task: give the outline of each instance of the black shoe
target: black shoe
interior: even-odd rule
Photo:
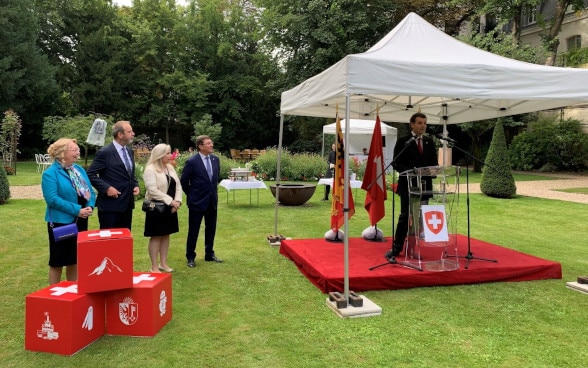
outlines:
[[[386,259],[392,259],[394,256],[395,258],[394,251],[391,249],[387,251],[384,256],[385,256]]]
[[[213,262],[222,263],[223,261],[223,260],[216,257],[216,256],[213,256],[209,257],[205,257],[205,261],[208,262]]]
[[[399,256],[403,249],[403,246],[393,245],[392,250],[392,255],[396,257],[397,256]]]
[[[189,259],[187,263],[187,266],[191,268],[194,268],[196,266],[195,261],[194,259]]]

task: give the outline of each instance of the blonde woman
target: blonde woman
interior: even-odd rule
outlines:
[[[88,176],[83,168],[75,163],[80,158],[80,151],[75,139],[61,138],[49,146],[47,151],[54,161],[52,165],[43,172],[42,179],[42,188],[43,196],[47,206],[45,217],[47,225],[49,240],[49,283],[54,284],[61,281],[63,267],[66,267],[66,280],[71,281],[77,281],[77,236],[57,243],[54,238],[50,223],[52,222],[54,227],[58,227],[77,222],[78,231],[88,231],[88,217],[92,215],[96,199],[95,193],[92,189]]]
[[[162,202],[167,205],[166,211],[162,214],[151,212],[146,212],[144,235],[146,237],[150,237],[149,241],[148,250],[151,261],[151,273],[158,273],[161,271],[170,272],[174,271],[167,263],[170,238],[170,234],[175,233],[179,231],[177,212],[182,204],[182,190],[180,181],[174,168],[171,163],[172,159],[171,147],[166,144],[158,144],[152,149],[150,157],[144,171],[143,177],[146,190],[145,199],[153,200]]]

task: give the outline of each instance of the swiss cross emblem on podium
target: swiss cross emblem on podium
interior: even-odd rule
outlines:
[[[448,234],[446,217],[445,212],[445,207],[442,205],[423,205],[421,207],[423,223],[424,236],[425,242],[431,242],[448,241]]]

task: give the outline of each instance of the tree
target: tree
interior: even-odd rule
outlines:
[[[10,197],[11,196],[9,184],[6,171],[3,166],[4,165],[0,165],[0,205],[2,205],[6,203]]]
[[[347,55],[364,52],[385,36],[389,32],[410,12],[416,12],[435,25],[442,27],[448,32],[455,33],[470,11],[470,7],[463,5],[454,8],[449,1],[423,0],[390,0],[372,1],[342,0],[338,1],[326,0],[257,0],[256,4],[263,9],[260,21],[266,36],[264,44],[275,57],[277,63],[283,71],[281,77],[274,82],[275,90],[284,91],[321,72],[336,63]],[[284,144],[308,148],[308,141],[315,142],[319,152],[322,126],[328,122],[324,119],[298,117],[285,119],[284,136]]]
[[[197,60],[212,82],[207,106],[214,122],[223,126],[223,134],[216,143],[227,151],[231,147],[255,147],[264,148],[275,143],[279,127],[276,120],[276,112],[279,108],[279,98],[281,90],[275,84],[280,75],[278,67],[265,47],[265,36],[259,27],[260,10],[250,1],[205,0],[200,2],[200,8],[193,12],[195,26],[199,35],[206,35],[203,47],[198,54]]]
[[[25,141],[36,144],[35,133],[39,131],[42,123],[41,115],[53,111],[53,107],[58,98],[58,89],[54,79],[55,69],[37,45],[40,32],[38,15],[34,10],[33,0],[4,0],[0,9],[0,40],[0,84],[1,88],[0,97],[0,111],[6,111],[10,109],[17,111],[25,123],[23,130]]]
[[[557,0],[555,7],[555,12],[552,18],[548,20],[540,20],[543,29],[541,33],[542,40],[545,47],[548,52],[548,55],[545,64],[551,66],[555,65],[558,47],[560,42],[558,36],[561,30],[562,25],[568,9],[571,5],[574,11],[578,12],[584,9],[584,0]]]
[[[516,188],[514,178],[511,172],[508,152],[502,123],[499,119],[494,128],[493,136],[488,153],[486,157],[486,164],[483,169],[482,173],[482,177],[480,185],[481,192],[490,197],[503,198],[510,198],[516,195]]]
[[[221,137],[223,127],[219,124],[213,124],[212,117],[210,114],[205,114],[202,119],[194,124],[194,134],[192,137],[192,142],[196,143],[196,138],[201,135],[206,135],[211,138],[211,140],[215,141]]]
[[[19,139],[21,135],[22,123],[19,117],[19,115],[12,110],[8,110],[4,114],[2,121],[0,132],[0,151],[6,160],[6,156],[10,157],[9,168],[12,173],[16,174],[16,167]]]
[[[128,117],[128,113],[133,111],[134,101],[131,97],[137,75],[132,72],[132,62],[126,56],[126,50],[130,42],[130,37],[117,10],[109,0],[35,0],[37,11],[42,17],[40,44],[54,66],[58,68],[56,79],[62,90],[62,109],[70,105],[70,111],[59,111],[60,114],[86,114],[90,112],[97,112]]]
[[[518,43],[513,36],[505,33],[499,27],[488,32],[474,32],[465,36],[457,37],[461,40],[483,50],[518,60],[534,63],[539,61],[536,50],[531,46]],[[482,153],[483,135],[494,127],[497,123],[497,119],[491,119],[487,120],[459,124],[459,128],[466,133],[471,138],[473,156],[479,159],[483,157]],[[510,126],[519,126],[523,124],[519,120],[511,118],[502,119],[502,124]],[[473,160],[473,172],[481,172],[482,166],[478,160]]]
[[[569,7],[571,6],[574,11],[578,12],[584,9],[584,0],[559,0],[547,2],[539,0],[487,0],[483,1],[477,0],[473,2],[470,0],[455,0],[458,5],[474,5],[476,15],[479,19],[486,18],[491,18],[496,20],[495,28],[499,28],[503,25],[510,22],[512,40],[516,45],[520,45],[521,29],[522,31],[521,22],[524,16],[536,12],[539,5],[543,11],[538,14],[538,24],[541,29],[541,35],[543,46],[548,53],[547,58],[544,63],[551,66],[555,65],[559,43],[558,35]],[[544,14],[554,15],[548,19],[545,19]],[[488,29],[480,29],[476,31],[484,33]],[[552,6],[555,9],[547,8]]]

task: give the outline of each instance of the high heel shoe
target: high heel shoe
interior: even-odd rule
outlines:
[[[160,264],[159,263],[158,268],[161,271],[168,272],[170,273],[174,271],[174,269],[170,267],[165,268]]]

